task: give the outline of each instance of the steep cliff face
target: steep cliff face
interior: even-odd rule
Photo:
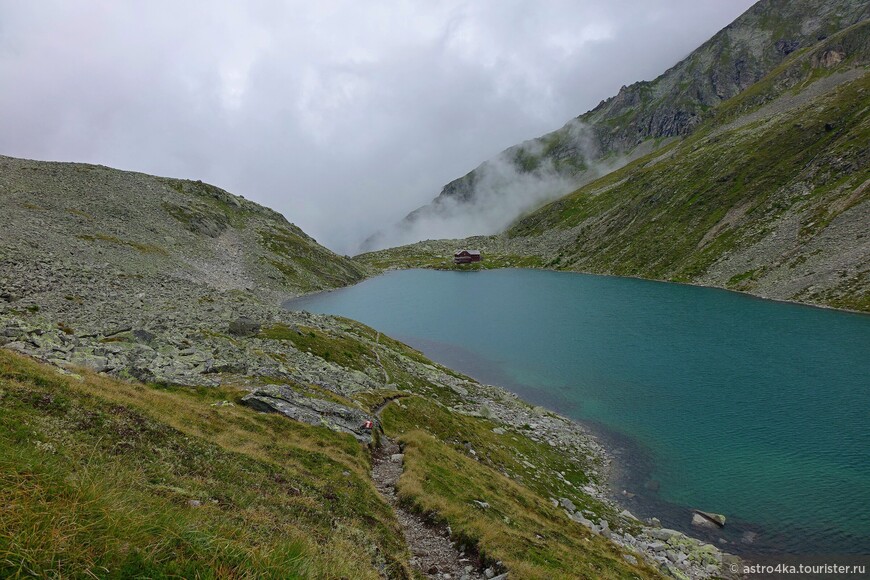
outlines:
[[[833,2],[762,0],[684,59],[653,81],[634,83],[558,130],[510,148],[458,179],[448,183],[431,203],[412,212],[393,228],[370,237],[364,249],[372,249],[392,244],[407,243],[426,237],[443,237],[457,234],[450,224],[462,223],[464,235],[493,233],[502,229],[514,218],[663,145],[690,134],[720,103],[746,90],[783,62],[788,56],[870,16],[870,6],[859,0],[837,0]],[[518,180],[524,180],[524,187],[510,186]],[[507,204],[507,213],[500,205]]]
[[[701,122],[709,110],[753,85],[783,61],[789,54],[812,45],[845,28],[870,16],[870,9],[865,2],[848,0],[832,2],[820,2],[812,0],[786,1],[778,0],[757,3],[739,18],[715,35],[685,59],[651,82],[639,82],[620,90],[619,94],[603,102],[598,107],[578,118],[592,126],[603,152],[626,152],[647,139],[687,135]]]

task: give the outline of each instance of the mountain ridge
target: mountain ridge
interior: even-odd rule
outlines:
[[[508,226],[513,219],[543,203],[559,197],[614,169],[692,131],[711,109],[754,84],[793,53],[870,16],[870,6],[856,0],[844,0],[821,4],[812,0],[793,2],[768,0],[757,3],[682,60],[651,81],[640,81],[621,88],[618,94],[602,101],[595,107],[573,119],[560,129],[511,147],[467,174],[448,183],[431,203],[414,210],[392,229],[372,236],[363,244],[363,252],[377,249],[392,241],[411,243],[415,227],[426,237],[439,230],[426,222],[436,223],[449,230],[449,221],[466,220],[479,231],[466,231],[465,235],[494,233]],[[492,208],[507,201],[515,209],[510,217],[488,221],[486,215],[495,213]],[[528,187],[511,189],[510,182],[527,179]]]

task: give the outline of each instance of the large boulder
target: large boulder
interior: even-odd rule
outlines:
[[[370,421],[376,426],[378,420],[359,409],[352,408],[330,401],[303,396],[287,386],[271,385],[258,388],[241,399],[242,403],[259,411],[279,413],[289,418],[313,425],[325,426],[337,431],[349,433],[362,442],[369,443],[372,439],[371,429],[364,429],[365,422]]]
[[[241,337],[246,337],[255,335],[259,333],[261,328],[260,324],[251,318],[241,316],[229,324],[228,333],[234,336]]]

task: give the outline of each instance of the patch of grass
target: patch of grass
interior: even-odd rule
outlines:
[[[70,208],[65,211],[71,214],[80,217],[84,218],[90,221],[93,221],[94,217],[85,211],[74,208]]]
[[[230,225],[230,219],[226,212],[211,208],[205,203],[192,203],[186,206],[175,205],[167,202],[163,204],[163,208],[174,218],[180,222],[186,229],[194,233],[216,237]]]
[[[750,286],[752,282],[758,279],[762,272],[762,268],[755,268],[735,275],[730,278],[726,284],[729,288],[738,289],[744,289]]]
[[[569,521],[564,513],[535,491],[502,473],[482,460],[474,459],[460,449],[431,435],[424,426],[433,427],[423,415],[407,416],[400,406],[390,404],[383,416],[387,434],[398,437],[404,446],[405,470],[398,483],[399,499],[419,512],[433,515],[436,519],[447,522],[458,541],[475,545],[484,558],[502,561],[515,577],[527,579],[610,578],[659,578],[651,568],[630,566],[623,558],[617,547],[578,524]],[[495,445],[486,448],[482,445],[477,455],[496,452]],[[482,509],[474,501],[486,502],[490,507]],[[408,399],[408,408],[418,403]],[[423,421],[420,429],[411,425]]]
[[[393,577],[410,577],[398,524],[369,481],[370,458],[352,437],[237,406],[212,407],[211,403],[226,399],[237,401],[241,393],[223,389],[156,388],[85,373],[83,381],[66,377],[49,367],[6,351],[0,351],[0,501],[5,508],[0,523],[0,576],[267,578],[378,578],[381,566]]]
[[[499,425],[485,418],[468,416],[435,404],[421,397],[401,399],[401,405],[390,404],[383,414],[385,428],[390,435],[400,436],[411,431],[422,430],[451,446],[456,451],[475,459],[480,463],[524,485],[544,499],[568,497],[579,507],[590,510],[600,517],[615,521],[616,515],[610,507],[586,495],[580,489],[590,481],[585,471],[594,465],[595,460],[587,459],[582,463],[570,459],[566,454],[547,444],[535,441],[522,433],[520,429],[509,429],[501,435],[492,431]]]
[[[402,398],[407,396],[407,394],[393,389],[376,389],[378,390],[364,391],[356,393],[352,397],[366,412],[373,412],[378,408],[390,401]]]
[[[259,336],[265,339],[287,341],[293,344],[296,349],[309,352],[327,361],[333,362],[341,366],[363,371],[370,366],[375,358],[373,352],[357,341],[338,335],[333,335],[319,329],[305,326],[291,327],[281,324],[276,324],[262,329]]]
[[[130,247],[144,254],[166,254],[165,250],[159,246],[126,240],[123,240],[115,236],[103,234],[83,234],[76,237],[85,241],[100,241],[122,246]]]
[[[307,291],[343,286],[361,280],[365,275],[365,269],[352,260],[335,254],[318,244],[295,226],[290,225],[283,227],[275,227],[259,231],[262,246],[274,255],[273,257],[265,258],[266,262],[276,268],[291,285],[296,285]]]
[[[391,269],[407,269],[418,268],[440,270],[463,271],[476,271],[509,267],[522,268],[533,268],[542,267],[546,264],[543,259],[535,255],[509,254],[494,252],[486,252],[481,262],[466,264],[453,264],[452,252],[449,256],[435,250],[425,250],[420,247],[421,243],[367,253],[354,257],[355,260],[382,270]]]

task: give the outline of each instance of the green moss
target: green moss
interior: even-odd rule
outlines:
[[[758,279],[763,269],[758,268],[749,270],[731,277],[726,284],[729,288],[740,289],[744,289],[749,286],[750,283]]]
[[[365,269],[352,260],[334,254],[314,241],[294,226],[265,229],[259,232],[261,243],[273,256],[263,259],[282,274],[288,284],[296,286],[306,291],[343,286],[361,280],[366,274]]]
[[[533,171],[541,165],[541,158],[538,156],[533,154],[522,147],[519,147],[514,154],[513,161],[514,165],[522,172],[528,173]]]

